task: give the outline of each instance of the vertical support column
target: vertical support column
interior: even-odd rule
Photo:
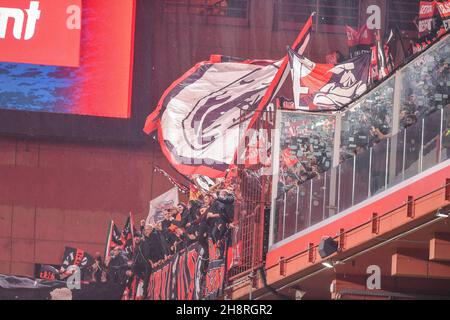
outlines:
[[[313,180],[315,179],[310,179],[310,193],[309,206],[308,223],[308,227],[311,226],[312,222],[312,207],[313,189]]]
[[[333,153],[332,166],[330,176],[329,193],[328,191],[329,196],[329,200],[328,205],[329,208],[336,208],[334,214],[337,214],[339,211],[338,206],[339,208],[339,197],[337,193],[337,177],[339,169],[338,168],[340,160],[341,133],[342,123],[342,113],[338,112],[335,116],[336,116],[335,121],[335,131],[333,147]],[[340,178],[339,181],[340,184]]]
[[[277,110],[276,114],[274,134],[274,149],[272,155],[272,185],[271,208],[270,221],[269,242],[269,246],[274,244],[274,233],[275,223],[276,203],[276,199],[278,191],[278,182],[279,176],[278,178],[279,161],[280,147],[279,143],[280,139],[280,123],[282,114],[282,110]]]
[[[296,234],[298,230],[297,229],[298,223],[299,207],[299,200],[300,188],[297,184],[297,191],[296,206],[296,210],[295,215],[296,213],[295,226],[295,232]]]
[[[327,172],[324,172],[324,176],[323,197],[323,206],[322,211],[323,209],[322,216],[322,220],[324,220],[326,219],[325,214],[326,202],[327,196],[326,198],[327,188]]]
[[[338,178],[337,195],[337,212],[335,213],[339,213],[340,211],[340,205],[341,183],[341,165],[339,165],[338,168]]]
[[[334,139],[333,152],[332,167],[338,166],[340,161],[340,154],[341,138],[342,118],[342,114],[343,113],[339,112],[335,114],[335,132]]]
[[[328,217],[330,216],[338,213],[338,204],[337,202],[339,201],[337,193],[337,187],[338,187],[337,183],[339,166],[338,167],[334,167],[331,169],[330,176],[330,182],[328,190],[329,199],[328,203],[329,211]]]
[[[401,71],[396,71],[395,76],[394,96],[393,103],[393,108],[392,125],[391,134],[390,155],[389,178],[389,182],[393,183],[395,179],[397,158],[397,150],[400,128],[400,119],[401,105],[400,103],[401,97],[402,81],[401,83],[402,76]]]
[[[283,198],[283,213],[282,224],[283,222],[282,229],[282,239],[286,238],[285,237],[285,224],[286,214],[287,196],[287,192],[285,192]]]
[[[370,148],[369,151],[369,170],[368,187],[368,198],[370,198],[371,194],[371,178],[372,164],[372,160],[373,148]]]
[[[355,191],[355,182],[356,166],[356,156],[354,156],[353,159],[353,169],[352,176],[353,174],[352,181],[352,206],[354,205]]]
[[[386,151],[386,155],[385,176],[385,191],[387,188],[388,183],[389,169],[389,157],[390,151],[389,153],[390,147],[390,138],[388,138],[387,141]]]
[[[406,155],[406,144],[407,130],[404,130],[403,133],[403,153],[402,170],[402,181],[406,180],[405,179],[405,173]]]
[[[425,118],[423,118],[421,122],[422,129],[421,132],[421,142],[419,158],[419,171],[418,171],[420,174],[423,170],[423,165],[424,141],[424,136],[425,122]]]
[[[399,132],[400,128],[400,122],[401,102],[402,80],[402,75],[401,71],[396,71],[395,76],[394,94],[393,103],[392,129],[392,135],[396,135]]]
[[[444,135],[443,130],[444,112],[444,111],[443,107],[440,111],[441,115],[439,140],[438,160],[439,164],[442,160],[442,153],[443,147],[442,148],[443,133]]]

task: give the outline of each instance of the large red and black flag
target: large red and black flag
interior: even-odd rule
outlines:
[[[65,249],[61,266],[61,268],[63,272],[67,270],[70,266],[78,266],[80,269],[90,267],[95,262],[92,256],[91,256],[86,252],[84,250],[70,247],[65,247]]]
[[[122,240],[122,233],[112,219],[108,230],[106,245],[105,250],[105,259],[110,256],[110,254],[111,250],[117,246],[121,247],[122,248],[124,244]]]
[[[448,32],[450,29],[450,1],[448,0],[447,1],[441,2],[437,2],[437,7],[442,21],[441,32]]]
[[[133,218],[131,212],[130,212],[125,225],[122,231],[120,238],[120,242],[122,243],[121,248],[126,252],[127,256],[131,259],[134,249],[134,244],[133,237],[134,239],[134,234],[136,231],[134,227],[134,223]]]
[[[288,75],[285,71],[288,61],[287,57],[279,61],[263,60],[246,60],[217,55],[212,55],[209,60],[198,63],[170,86],[163,94],[154,112],[148,116],[144,129],[147,134],[157,130],[160,144],[163,152],[172,165],[181,173],[185,175],[203,175],[214,178],[225,176],[226,171],[233,162],[236,156],[236,152],[240,139],[240,128],[248,128],[257,117],[259,112],[268,105]],[[309,39],[309,32],[312,26],[309,18],[307,25],[308,32],[304,32],[297,40],[295,48],[303,51]]]
[[[364,24],[358,31],[349,26],[346,26],[347,42],[349,48],[350,58],[352,58],[362,54],[371,52],[371,48],[374,43],[374,35],[373,30],[368,29],[367,24]]]
[[[436,37],[442,25],[442,21],[440,15],[439,10],[437,6],[437,1],[420,1],[419,9],[418,26],[418,35],[419,39],[423,39],[427,37],[432,38]]]
[[[418,22],[417,26],[419,39],[415,43],[413,49],[414,53],[422,51],[425,48],[438,38],[447,33],[450,28],[450,0],[444,1],[420,1],[419,10]]]
[[[298,109],[311,110],[337,110],[347,105],[366,92],[368,88],[369,80],[369,70],[371,55],[370,53],[365,53],[337,65],[314,63],[303,56],[288,48],[292,74],[295,105]]]

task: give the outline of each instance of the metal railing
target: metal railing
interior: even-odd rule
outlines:
[[[241,161],[237,169],[237,185],[235,211],[235,223],[238,229],[237,234],[233,239],[233,247],[239,250],[238,254],[239,258],[235,265],[230,269],[228,275],[231,280],[239,278],[249,273],[263,265],[268,245],[268,240],[269,228],[267,215],[270,204],[271,185],[272,181],[270,173],[271,169],[260,157],[265,152],[270,152],[271,141],[272,137],[265,134],[272,131],[275,123],[275,112],[271,106],[255,121],[251,128],[251,133],[247,132],[247,121],[242,124],[240,130],[240,138],[243,142],[238,149],[238,154],[242,156],[246,161]],[[248,111],[243,111],[241,115],[244,118],[248,118]],[[251,157],[255,161],[248,161]]]

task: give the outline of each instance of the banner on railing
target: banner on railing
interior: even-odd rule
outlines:
[[[187,300],[214,299],[223,293],[226,269],[225,259],[220,257],[219,247],[209,240],[209,259],[206,259],[201,245],[197,243],[193,244],[186,249],[176,254],[170,259],[162,265],[155,269],[150,276],[148,291],[148,296],[144,299],[153,300]]]

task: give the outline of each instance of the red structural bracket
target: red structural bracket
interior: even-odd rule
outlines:
[[[415,205],[414,197],[412,196],[408,196],[407,205],[407,217],[412,218],[414,217],[414,203]]]
[[[378,216],[378,213],[374,212],[372,215],[372,233],[374,234],[378,234],[379,232],[379,224],[380,220]]]
[[[445,199],[446,201],[450,201],[450,179],[448,178],[446,179],[445,188]]]
[[[315,253],[314,249],[315,249],[314,243],[309,243],[308,247],[307,251],[308,249],[308,262],[313,263],[315,262],[315,256],[314,252]]]

